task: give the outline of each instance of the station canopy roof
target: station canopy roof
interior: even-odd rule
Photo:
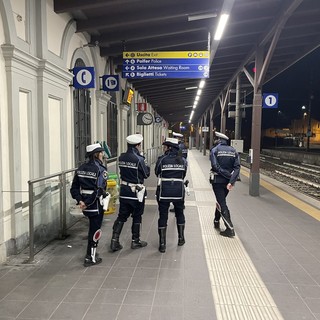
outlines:
[[[210,50],[210,76],[206,82],[193,118],[193,124],[215,103],[230,83],[235,83],[236,76],[240,73],[242,86],[250,85],[247,77],[242,71],[244,67],[253,75],[254,57],[257,46],[264,46],[266,54],[276,32],[280,32],[280,36],[275,46],[264,83],[273,78],[309,53],[320,45],[320,11],[319,0],[149,0],[54,0],[54,9],[56,13],[68,13],[75,19],[77,31],[88,35],[88,46],[100,46],[100,55],[104,57],[112,57],[118,71],[122,69],[123,51],[149,51],[153,52],[164,51],[201,51]],[[182,122],[187,123],[197,91],[200,79],[133,79],[127,81],[152,105],[159,115],[171,123]],[[226,12],[230,14],[225,31],[219,41],[213,39],[220,15]]]

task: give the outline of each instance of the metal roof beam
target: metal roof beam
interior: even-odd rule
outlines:
[[[173,4],[166,6],[162,6],[161,10],[153,10],[145,11],[141,10],[137,11],[130,11],[126,16],[124,11],[116,17],[116,15],[106,16],[99,18],[90,19],[86,20],[79,20],[77,23],[77,32],[92,31],[102,29],[106,30],[112,28],[124,27],[124,26],[128,27],[136,25],[144,25],[149,22],[153,23],[157,21],[167,21],[174,18],[179,18],[179,17],[187,19],[188,15],[193,14],[198,14],[206,12],[212,13],[214,10],[212,3],[206,2],[204,6],[200,7],[199,8],[198,4],[193,2],[194,3],[186,3],[183,6],[179,5],[174,6]]]

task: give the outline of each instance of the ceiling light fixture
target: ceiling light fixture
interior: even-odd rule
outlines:
[[[196,89],[199,87],[193,86],[191,87],[186,87],[185,90],[189,90]]]
[[[215,33],[214,38],[214,40],[220,40],[222,36],[222,34],[225,28],[227,21],[229,17],[229,14],[222,14],[220,17],[218,26]]]
[[[202,89],[203,88],[205,84],[205,80],[201,80],[199,84],[199,89]]]
[[[193,21],[205,19],[217,17],[217,13],[203,13],[205,14],[200,14],[192,15],[188,16],[188,21]]]

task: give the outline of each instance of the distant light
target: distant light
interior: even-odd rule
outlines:
[[[184,107],[186,108],[191,108],[193,106],[191,105],[187,106]]]
[[[304,110],[307,108],[304,106],[302,106],[301,109]]]
[[[199,84],[199,88],[202,89],[203,88],[205,84],[205,80],[201,80]]]
[[[199,97],[201,95],[202,91],[201,89],[198,89],[197,94]]]
[[[220,40],[222,36],[224,30],[229,17],[229,15],[227,14],[222,14],[220,17],[218,26],[214,36],[214,40]]]
[[[198,101],[199,100],[199,96],[196,96],[195,99],[195,101]]]

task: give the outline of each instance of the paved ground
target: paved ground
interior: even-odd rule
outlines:
[[[190,151],[188,177],[192,194],[186,200],[186,245],[178,248],[174,214],[170,215],[168,227],[167,250],[165,254],[158,253],[157,208],[154,197],[156,182],[154,175],[147,180],[148,196],[143,222],[142,239],[148,241],[148,247],[137,250],[130,250],[131,235],[130,230],[131,221],[126,223],[120,239],[125,248],[116,254],[108,252],[112,225],[115,215],[106,216],[103,226],[103,234],[99,247],[102,264],[87,269],[82,266],[86,245],[87,220],[83,218],[69,231],[70,235],[66,240],[54,242],[36,256],[36,263],[29,265],[20,263],[25,257],[21,255],[0,268],[0,320],[25,319],[115,319],[146,320],[169,319],[175,320],[254,319],[320,319],[320,243],[319,222],[317,218],[318,203],[304,203],[307,199],[300,195],[283,196],[277,193],[281,185],[274,186],[266,181],[260,191],[260,197],[249,197],[247,172],[243,171],[242,180],[230,194],[229,203],[236,232],[235,239],[222,238],[213,228],[212,222],[215,200],[207,180],[209,169],[208,159],[195,150]],[[311,207],[315,217],[306,214]]]

